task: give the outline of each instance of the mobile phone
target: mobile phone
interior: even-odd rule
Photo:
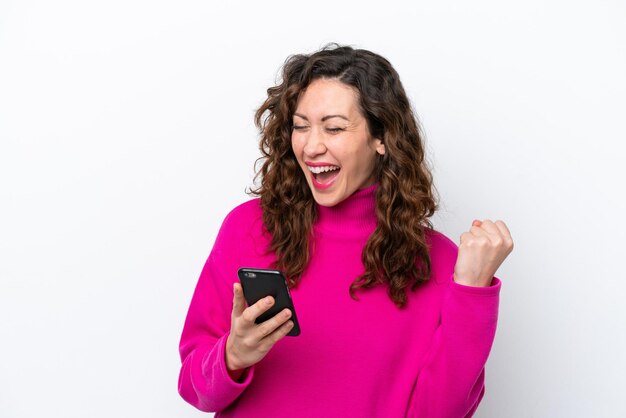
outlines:
[[[242,285],[244,296],[249,306],[250,306],[266,296],[272,296],[275,300],[274,305],[255,320],[255,323],[259,324],[271,318],[286,308],[290,309],[292,314],[290,319],[295,324],[287,335],[290,336],[296,336],[300,335],[300,328],[285,276],[282,272],[276,270],[249,268],[240,268],[238,271],[238,276]]]

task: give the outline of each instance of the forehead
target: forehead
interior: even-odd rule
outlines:
[[[317,79],[310,83],[307,87],[301,94],[298,100],[296,108],[296,113],[307,113],[311,116],[333,113],[342,113],[350,115],[358,112],[358,92],[352,87],[339,81],[331,79]]]

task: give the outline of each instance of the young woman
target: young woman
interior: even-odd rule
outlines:
[[[510,234],[503,221],[475,220],[469,230],[461,235],[459,248],[428,221],[437,208],[431,174],[426,164],[420,129],[397,73],[386,59],[369,51],[332,45],[310,55],[294,55],[285,62],[281,84],[268,89],[268,98],[256,113],[264,162],[260,170],[259,197],[234,208],[225,219],[198,282],[186,320],[180,344],[182,364],[179,381],[180,396],[200,410],[218,412],[215,417],[472,417],[484,394],[484,368],[495,336],[501,281],[493,275],[514,246]],[[287,309],[259,325],[254,320],[275,303],[271,296],[247,307],[236,273],[240,267],[277,268],[287,275],[302,335],[285,337],[293,325]]]

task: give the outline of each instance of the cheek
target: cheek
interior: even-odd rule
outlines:
[[[303,142],[299,136],[295,134],[292,134],[291,139],[291,145],[292,149],[297,155],[297,151],[301,151],[303,147]]]
[[[358,166],[356,168],[361,176],[362,177],[369,177],[371,174],[375,166],[375,154],[368,150],[359,154],[358,162]]]
[[[291,146],[297,165],[306,173],[307,170],[304,163],[303,155],[303,151],[305,143],[301,139],[296,136],[292,136],[291,142]]]

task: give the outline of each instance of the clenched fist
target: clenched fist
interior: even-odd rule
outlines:
[[[474,220],[469,231],[461,234],[458,255],[454,270],[454,281],[462,285],[480,287],[490,286],[496,271],[513,249],[513,242],[509,230],[503,221],[499,220],[493,222],[487,219],[483,221]]]

